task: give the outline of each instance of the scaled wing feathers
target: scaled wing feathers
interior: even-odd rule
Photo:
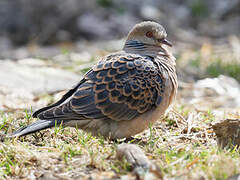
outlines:
[[[164,91],[164,80],[161,76],[161,74],[156,66],[150,57],[145,57],[134,54],[128,54],[127,56],[123,54],[114,54],[106,57],[102,60],[87,73],[82,81],[75,88],[71,90],[58,102],[48,108],[37,111],[36,116],[41,119],[54,119],[58,118],[70,120],[72,119],[76,120],[87,119],[110,119],[118,121],[126,120],[130,120],[143,113],[153,108],[161,103],[161,97]],[[72,97],[68,99],[69,95]]]

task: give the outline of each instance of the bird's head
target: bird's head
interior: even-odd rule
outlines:
[[[129,33],[127,39],[126,44],[132,43],[132,47],[133,46],[135,41],[136,43],[136,45],[141,45],[141,43],[145,45],[156,46],[162,47],[162,45],[172,46],[172,44],[166,39],[167,35],[167,34],[163,26],[155,22],[150,21],[146,21],[135,25]]]

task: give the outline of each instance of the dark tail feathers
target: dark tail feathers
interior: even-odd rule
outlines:
[[[9,136],[9,137],[13,138],[14,137],[18,137],[27,135],[44,129],[50,128],[55,126],[55,124],[58,125],[62,122],[57,120],[56,121],[52,120],[39,120],[25,127],[19,129]]]

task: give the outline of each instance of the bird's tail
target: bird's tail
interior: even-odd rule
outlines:
[[[58,125],[62,122],[61,121],[47,120],[39,120],[25,127],[19,129],[9,136],[10,138],[24,136],[41,130],[53,127],[56,125]]]

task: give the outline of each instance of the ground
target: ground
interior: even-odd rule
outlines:
[[[231,46],[226,52],[224,48],[219,52],[219,48],[210,44],[205,44],[198,50],[182,51],[180,48],[176,50],[179,84],[178,96],[173,106],[164,119],[160,120],[142,133],[135,136],[137,140],[133,140],[129,142],[137,145],[143,150],[147,157],[161,168],[164,179],[225,179],[240,172],[240,156],[238,147],[222,149],[218,147],[216,136],[212,128],[212,124],[219,120],[229,118],[240,119],[240,106],[233,100],[239,97],[229,97],[229,93],[223,85],[228,84],[223,82],[215,86],[225,89],[221,95],[216,89],[207,87],[198,88],[199,79],[210,77],[216,82],[220,79],[219,74],[226,74],[240,81],[239,55]],[[17,139],[6,139],[0,142],[0,179],[113,179],[136,179],[131,166],[125,161],[116,160],[116,146],[125,140],[113,141],[107,140],[102,137],[94,137],[90,134],[74,128],[66,128],[56,127],[51,129],[45,130],[40,133]],[[14,107],[14,98],[10,98],[11,102],[6,104],[0,115],[0,130],[1,136],[7,134],[36,120],[32,118],[32,106],[37,107],[52,103],[61,96],[62,92],[53,92],[36,96],[27,102],[22,106],[21,102],[16,102]],[[47,66],[56,67],[67,71],[76,72],[81,75],[95,62],[96,57],[85,55],[83,53],[79,56],[71,52],[65,51],[53,60],[38,60],[44,62]],[[69,63],[59,63],[62,57],[70,59]],[[96,55],[101,56],[109,52],[101,51]],[[83,62],[79,57],[84,57],[89,60]],[[21,108],[16,108],[16,103],[19,103]],[[239,83],[235,79],[234,83]]]

